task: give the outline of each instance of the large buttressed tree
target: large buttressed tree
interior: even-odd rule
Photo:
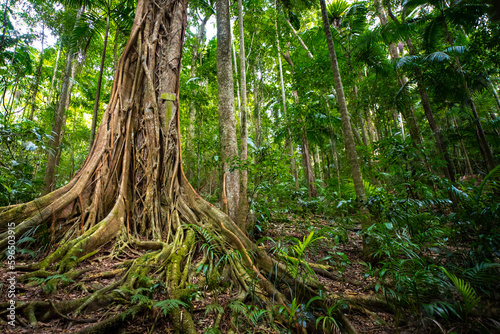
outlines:
[[[274,289],[284,284],[297,288],[304,294],[310,296],[322,286],[313,278],[293,279],[282,264],[277,262],[251,242],[229,217],[196,194],[184,175],[181,162],[178,97],[182,50],[186,25],[187,0],[139,0],[130,37],[117,67],[110,100],[97,133],[95,141],[82,167],[67,185],[31,202],[0,209],[0,249],[6,249],[10,223],[15,222],[15,234],[17,238],[34,229],[48,229],[55,241],[54,250],[40,262],[18,269],[28,271],[20,280],[63,274],[73,279],[84,273],[76,267],[106,245],[112,245],[112,254],[117,255],[127,249],[133,248],[137,258],[123,264],[122,269],[115,272],[115,282],[80,299],[57,303],[38,301],[18,305],[19,312],[35,327],[38,321],[47,321],[65,314],[79,314],[89,306],[102,306],[114,301],[123,301],[123,296],[148,286],[148,281],[139,278],[148,276],[164,281],[169,299],[184,299],[192,272],[191,261],[196,250],[195,233],[199,234],[221,254],[238,254],[228,259],[227,269],[236,290],[240,289],[239,299],[243,300],[257,278],[256,292],[262,301],[288,308],[287,296]],[[176,309],[170,313],[174,326],[182,333],[195,333],[194,324],[188,312]],[[146,304],[138,303],[120,314],[91,326],[89,331],[100,330],[124,321],[126,314],[147,309]],[[282,283],[269,281],[264,275],[279,277]],[[52,284],[56,286],[60,278],[53,278]],[[138,250],[149,251],[142,255]]]

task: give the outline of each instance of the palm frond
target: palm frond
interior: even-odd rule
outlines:
[[[451,60],[451,58],[448,54],[444,52],[439,51],[430,54],[424,58],[427,61],[432,63],[436,63],[440,62],[449,61]]]
[[[396,68],[403,68],[412,67],[420,65],[420,62],[422,58],[419,56],[405,56],[398,60],[397,65],[396,63]]]
[[[443,267],[440,268],[452,282],[455,287],[462,297],[463,301],[464,311],[466,315],[469,314],[472,309],[479,303],[480,297],[476,293],[474,289],[466,282],[462,279],[458,278],[454,274],[449,272]]]
[[[430,52],[435,50],[438,48],[438,44],[441,39],[444,35],[444,19],[440,16],[431,19],[426,25],[422,38],[423,38],[423,46],[426,51]]]
[[[499,186],[499,182],[498,180],[500,177],[500,165],[497,165],[495,168],[490,171],[486,177],[485,177],[480,185],[478,190],[477,201],[479,201],[481,197],[482,193],[488,183],[490,187],[494,187],[495,188]]]

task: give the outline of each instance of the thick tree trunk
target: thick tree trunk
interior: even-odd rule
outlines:
[[[247,163],[248,155],[247,140],[248,136],[247,119],[247,96],[246,73],[246,61],[244,37],[243,14],[243,9],[242,0],[238,0],[238,17],[239,27],[240,49],[240,80],[241,98],[240,121],[241,132],[240,136],[241,142],[241,147],[240,158],[244,167],[241,169],[240,176],[240,189],[238,211],[238,216],[237,220],[238,224],[243,231],[246,231],[246,226],[247,216],[249,208],[247,192],[248,173],[245,164]]]
[[[217,8],[216,12],[217,20],[217,72],[219,112],[219,127],[221,150],[221,156],[223,164],[224,180],[226,192],[227,202],[229,216],[235,221],[237,221],[240,188],[239,175],[239,170],[230,171],[230,167],[233,159],[238,156],[238,149],[237,144],[234,114],[234,97],[233,78],[231,54],[231,40],[229,6],[229,0],[216,0]]]

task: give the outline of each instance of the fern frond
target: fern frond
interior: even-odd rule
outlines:
[[[224,310],[222,306],[216,302],[213,303],[208,305],[207,304],[205,314],[207,314],[211,312],[213,312],[216,314],[223,314],[224,312]]]
[[[229,308],[235,313],[240,313],[244,315],[246,315],[248,310],[245,304],[237,300],[232,300],[228,305]]]
[[[188,306],[187,304],[179,300],[173,299],[168,299],[156,303],[154,306],[155,308],[159,308],[163,311],[165,316],[166,316],[171,312],[176,309],[178,309],[181,307],[187,308]]]

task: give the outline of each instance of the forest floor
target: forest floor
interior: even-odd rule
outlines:
[[[375,294],[374,289],[375,284],[373,278],[365,277],[365,267],[359,256],[361,248],[361,237],[355,228],[346,231],[348,237],[341,242],[335,241],[332,235],[326,235],[308,249],[307,260],[311,263],[331,264],[329,275],[318,275],[318,279],[325,286],[328,293],[333,293],[343,296],[363,296]],[[46,284],[29,284],[17,283],[17,302],[27,302],[37,300],[57,302],[64,300],[80,298],[113,282],[117,277],[93,279],[98,274],[115,270],[119,264],[137,257],[145,252],[133,249],[118,256],[110,257],[112,247],[108,246],[79,265],[79,269],[87,270],[81,277],[52,288]],[[193,319],[199,333],[203,333],[214,324],[218,315],[211,306],[216,301],[225,310],[220,317],[220,331],[226,333],[230,325],[231,312],[227,307],[230,301],[236,299],[237,292],[230,290],[230,282],[220,282],[215,289],[203,283],[201,272],[191,284],[202,284],[193,295],[192,306]],[[60,318],[44,323],[39,321],[39,328],[35,329],[18,324],[14,330],[5,321],[5,311],[0,309],[0,333],[69,333],[76,332],[97,322],[124,311],[124,305],[112,306],[103,309],[95,310],[87,309],[83,314],[75,317],[69,314],[67,319]],[[317,228],[330,227],[335,224],[321,217],[315,216],[300,217],[289,215],[284,218],[286,222],[281,221],[270,222],[266,228],[266,237],[259,247],[264,247],[271,253],[276,252],[277,244],[284,249],[292,246],[309,234],[311,225]],[[394,316],[389,313],[352,307],[347,302],[343,310],[347,317],[360,333],[381,334],[396,333]],[[157,309],[152,306],[151,311],[130,318],[118,333],[166,333],[173,332],[172,323]],[[263,318],[254,324],[247,318],[241,317],[238,327],[238,333],[277,333]],[[7,268],[3,263],[0,269],[0,302],[7,298]],[[307,329],[309,333],[322,333],[321,328],[315,330],[313,320]],[[415,333],[415,329],[399,326],[399,333]],[[165,299],[158,291],[151,296],[152,301]],[[321,230],[316,230],[316,237],[321,236]],[[24,254],[18,261],[29,258]],[[79,321],[70,321],[76,317]]]

